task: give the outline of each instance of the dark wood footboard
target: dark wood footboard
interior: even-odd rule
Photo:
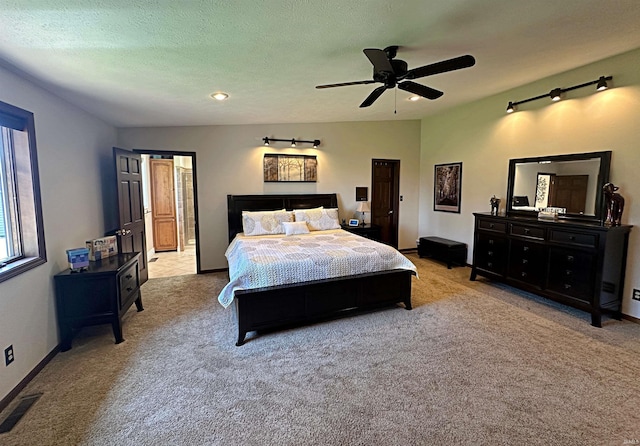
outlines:
[[[300,325],[321,319],[339,317],[401,302],[407,310],[411,310],[411,276],[415,273],[407,270],[392,270],[340,278],[306,282],[300,284],[276,286],[250,290],[240,290],[235,292],[236,311],[238,324],[238,337],[237,346],[243,346],[247,332],[271,329],[286,326]]]

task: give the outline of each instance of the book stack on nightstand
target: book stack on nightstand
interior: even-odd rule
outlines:
[[[364,237],[369,238],[376,241],[380,241],[381,233],[380,226],[367,224],[363,226],[361,225],[357,226],[341,225],[342,229]]]

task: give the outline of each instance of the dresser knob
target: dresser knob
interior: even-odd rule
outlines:
[[[127,279],[131,279],[133,276],[130,274],[129,274],[124,277]]]
[[[525,259],[522,259],[522,264],[525,265],[530,262],[528,261],[530,260]]]
[[[525,252],[529,251],[529,247],[528,246],[524,246],[523,249],[524,253]]]
[[[526,228],[524,230],[524,234],[529,235],[530,233],[530,229]]]
[[[568,262],[573,262],[574,260],[574,256],[570,255],[569,254],[566,258]]]
[[[493,251],[488,251],[487,255],[489,256],[493,256],[494,252],[493,254]]]
[[[494,224],[492,223],[490,223],[489,226],[489,228],[494,228]]]
[[[491,239],[487,242],[491,245],[495,244],[494,243],[494,240],[492,239]]]
[[[566,289],[570,289],[572,286],[569,284],[564,284],[564,288]]]
[[[568,237],[570,241],[574,241],[575,240],[575,236],[572,235]]]
[[[129,292],[133,290],[133,288],[129,287],[125,290],[127,290]]]
[[[572,274],[572,270],[567,269],[565,272],[566,276],[570,276]]]
[[[492,262],[488,262],[487,265],[489,268],[493,267],[493,263]]]
[[[523,277],[527,277],[527,273],[526,272],[522,272],[521,275]]]

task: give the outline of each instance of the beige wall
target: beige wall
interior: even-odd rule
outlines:
[[[609,150],[613,151],[610,180],[621,188],[619,192],[627,199],[622,223],[636,226],[631,234],[622,312],[640,319],[640,302],[631,300],[632,288],[640,288],[640,210],[635,196],[640,193],[640,177],[638,169],[640,162],[640,49],[632,52],[608,59],[501,94],[459,107],[434,117],[422,120],[421,171],[419,233],[442,236],[465,242],[473,246],[473,212],[486,212],[490,211],[489,200],[492,195],[505,199],[509,158]],[[451,214],[433,211],[433,164],[463,161],[461,214]],[[596,94],[594,88],[587,87],[567,93],[567,98],[555,104],[543,99],[521,105],[519,111],[508,116],[505,112],[508,102],[537,96],[557,87],[568,87],[597,79],[603,75],[613,75],[613,88]],[[471,261],[472,248],[467,261]]]
[[[325,123],[319,124],[255,125],[119,129],[119,146],[134,149],[175,150],[196,152],[196,158],[201,258],[202,270],[226,268],[225,250],[228,244],[226,200],[227,194],[322,193],[338,193],[341,220],[351,218],[356,208],[355,186],[367,186],[371,194],[371,158],[397,159],[401,161],[401,176],[400,193],[403,197],[399,211],[399,248],[415,248],[418,220],[418,200],[420,145],[420,121],[387,121],[382,122]],[[318,156],[318,181],[314,183],[263,183],[262,166],[264,153],[309,154]],[[275,143],[268,147],[261,145],[264,136],[285,139],[292,138],[310,140],[319,139],[323,142],[319,148],[290,148],[284,143]]]
[[[111,148],[116,140],[116,130],[30,83],[0,68],[0,100],[30,111],[34,113],[47,259],[46,263],[0,284],[0,347],[2,351],[9,345],[14,346],[15,360],[10,366],[0,365],[0,399],[4,398],[58,343],[53,275],[67,268],[66,249],[84,246],[84,240],[104,235],[105,227],[111,227],[111,216],[105,209],[113,208],[111,187],[115,191],[114,169]]]

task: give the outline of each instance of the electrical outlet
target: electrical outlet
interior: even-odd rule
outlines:
[[[638,289],[633,289],[632,299],[635,300],[639,300],[640,302],[640,290]]]
[[[13,346],[11,345],[4,350],[5,358],[5,366],[7,366],[13,362],[15,358],[14,357],[14,353]]]

